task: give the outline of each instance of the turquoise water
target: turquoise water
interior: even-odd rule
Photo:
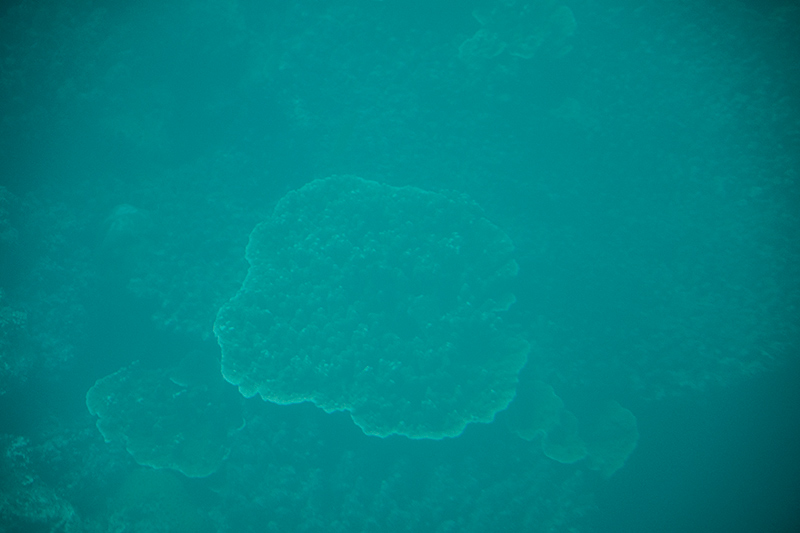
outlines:
[[[425,2],[414,0],[96,2],[71,0],[6,2],[0,16],[0,531],[485,532],[796,531],[800,472],[798,423],[798,176],[798,5],[789,1],[739,3],[524,0]]]

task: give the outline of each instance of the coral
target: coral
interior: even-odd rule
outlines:
[[[565,40],[575,32],[576,23],[571,9],[556,0],[500,0],[495,7],[489,10],[476,10],[472,14],[482,27],[472,36],[459,46],[459,57],[467,62],[479,59],[488,59],[499,55],[505,51],[511,55],[526,59],[530,59],[545,48],[549,54],[562,55],[569,50]]]
[[[512,430],[524,440],[540,442],[543,453],[548,457],[562,463],[574,463],[586,458],[588,467],[607,477],[623,466],[628,457],[635,448],[639,437],[636,418],[633,413],[613,400],[600,402],[597,407],[579,418],[566,408],[563,401],[555,393],[551,386],[541,381],[535,380],[520,387],[519,394],[509,408],[506,416]]]
[[[574,463],[586,457],[587,453],[586,447],[579,435],[578,420],[573,413],[567,410],[561,398],[557,396],[551,386],[543,382],[536,380],[520,388],[518,396],[514,401],[508,411],[509,423],[513,431],[527,441],[540,441],[542,450],[547,457],[562,463]]]
[[[80,518],[72,505],[61,497],[49,486],[43,482],[30,466],[29,452],[30,444],[26,438],[17,436],[3,436],[0,440],[0,517],[1,530],[6,531],[50,531],[56,533],[69,533],[82,531]]]
[[[15,243],[18,237],[18,231],[12,221],[12,215],[18,203],[18,199],[4,187],[0,185],[0,245],[5,245]]]
[[[29,352],[30,348],[26,331],[27,313],[15,307],[7,305],[4,291],[0,286],[0,395],[3,395],[12,384],[24,381],[32,364]]]
[[[589,467],[608,477],[624,465],[626,460],[636,447],[639,436],[636,418],[633,413],[615,401],[610,400],[602,403],[600,407],[586,423],[582,425],[581,433],[586,442]]]
[[[180,376],[174,378],[168,370],[145,370],[135,363],[99,380],[86,394],[86,404],[92,414],[98,416],[97,427],[107,441],[120,441],[138,463],[156,468],[171,468],[191,477],[204,477],[216,471],[229,452],[228,435],[243,424],[240,401],[236,395],[231,396],[222,381],[206,383],[187,380]]]
[[[501,315],[514,301],[510,286],[517,272],[511,239],[483,216],[479,206],[462,196],[441,194],[410,187],[396,188],[348,175],[317,180],[283,197],[270,218],[253,229],[246,253],[251,268],[239,292],[220,310],[214,328],[222,351],[222,372],[247,397],[257,394],[280,405],[310,401],[327,411],[346,410],[366,434],[382,436],[400,434],[415,438],[439,438],[459,435],[470,422],[488,422],[514,398],[518,370],[525,364],[528,344],[505,327]]]

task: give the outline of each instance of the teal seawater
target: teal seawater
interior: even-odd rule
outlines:
[[[799,319],[800,6],[794,1],[473,0],[469,2],[423,0],[170,1],[10,0],[0,10],[0,532],[549,532],[796,531],[800,526]]]

